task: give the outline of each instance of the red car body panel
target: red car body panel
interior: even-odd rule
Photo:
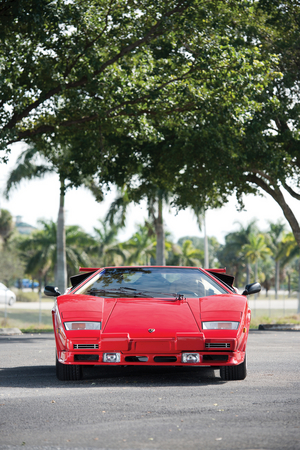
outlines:
[[[76,291],[103,269],[88,269],[93,273],[84,281],[64,295],[59,296],[52,311],[58,361],[63,364],[90,365],[108,365],[103,360],[104,352],[120,352],[120,361],[114,364],[127,365],[173,365],[214,366],[239,365],[244,361],[251,314],[246,296],[237,294],[228,288],[211,274],[202,269],[200,269],[222,287],[224,294],[198,298],[108,298],[77,294]],[[77,321],[101,321],[101,330],[66,330],[64,322]],[[239,329],[203,329],[202,325],[203,321],[232,321],[239,322]],[[198,363],[182,363],[181,352],[196,352],[200,355]],[[89,355],[94,355],[94,359],[88,360]],[[219,269],[219,273],[224,273],[224,269]]]

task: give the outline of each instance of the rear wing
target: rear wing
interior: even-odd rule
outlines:
[[[70,277],[70,279],[72,287],[73,288],[77,286],[82,283],[82,282],[88,278],[94,273],[95,273],[100,269],[96,268],[93,268],[95,269],[88,268],[90,269],[85,269],[83,270],[88,272],[84,273],[80,273]],[[81,267],[79,270],[80,272],[83,271]]]
[[[222,269],[205,269],[206,271],[210,273],[215,277],[232,288],[233,288],[234,279],[236,279],[233,276],[226,274],[226,268]]]

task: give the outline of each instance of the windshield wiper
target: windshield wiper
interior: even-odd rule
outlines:
[[[123,287],[119,287],[121,288],[111,289],[96,289],[89,292],[90,295],[101,294],[106,294],[104,293],[113,294],[125,293],[129,296],[134,297],[141,297],[149,293],[154,293],[160,295],[164,295],[169,297],[171,296],[175,298],[180,300],[184,298],[183,294],[172,293],[158,292],[154,290],[138,290],[133,288]],[[147,297],[154,298],[153,295],[147,295]],[[131,296],[130,294],[132,293],[125,291],[134,291]]]

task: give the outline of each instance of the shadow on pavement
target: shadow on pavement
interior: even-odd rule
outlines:
[[[6,368],[0,370],[0,387],[20,388],[40,388],[51,387],[62,388],[75,387],[82,388],[96,385],[98,387],[127,387],[131,386],[140,387],[183,386],[204,386],[224,383],[219,376],[219,372],[216,370],[217,376],[212,368],[200,368],[165,366],[155,367],[147,366],[139,367],[133,366],[111,367],[99,367],[91,366],[83,368],[83,379],[79,381],[59,381],[56,377],[55,366],[20,366],[22,367]]]

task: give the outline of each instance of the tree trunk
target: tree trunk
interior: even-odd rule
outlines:
[[[247,285],[250,284],[250,264],[248,261],[246,264],[246,283]]]
[[[272,179],[265,174],[261,174],[263,178],[258,177],[255,173],[247,175],[247,180],[253,183],[260,187],[274,199],[280,207],[291,228],[296,241],[300,248],[300,226],[293,212],[289,206],[286,202],[284,197],[281,191],[278,187],[273,187],[277,185]],[[269,185],[266,181],[267,178],[270,183]]]
[[[165,247],[165,239],[163,221],[163,202],[162,198],[158,198],[158,216],[156,220],[155,221],[155,228],[157,244],[156,247],[156,265],[161,266],[165,265],[165,257],[164,253]]]
[[[298,305],[297,312],[299,315],[300,311],[300,260],[299,262],[299,266],[298,281]]]
[[[58,217],[57,222],[57,260],[56,279],[55,283],[59,290],[62,294],[66,291],[67,285],[67,275],[66,254],[65,231],[65,216],[64,205],[65,189],[64,180],[60,180],[60,201]]]
[[[207,269],[209,268],[209,256],[208,245],[208,241],[206,225],[206,219],[205,212],[203,216],[204,234],[204,268]]]
[[[279,283],[279,277],[280,263],[278,259],[276,262],[275,260],[275,299],[278,299]]]

